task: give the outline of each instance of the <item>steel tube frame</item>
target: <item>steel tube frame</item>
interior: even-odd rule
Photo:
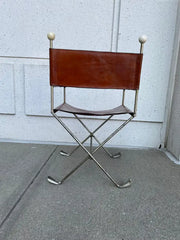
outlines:
[[[53,111],[52,114],[57,120],[66,130],[73,138],[82,148],[88,155],[87,160],[86,158],[76,167],[62,179],[59,183],[61,183],[66,179],[73,173],[84,163],[89,159],[89,156],[96,164],[105,174],[114,184],[116,187],[121,188],[129,187],[131,184],[131,179],[130,179],[126,182],[122,184],[118,184],[112,177],[100,164],[95,158],[92,154],[93,154],[107,142],[116,134],[127,124],[133,119],[133,116],[132,116],[128,119],[119,127],[102,142],[91,154],[81,142],[72,132],[61,119],[61,118],[57,116]]]
[[[101,143],[96,137],[94,134],[94,132],[91,132],[88,128],[76,114],[74,114],[75,117],[82,125],[89,133],[90,135],[89,136],[94,138],[99,145],[101,145]],[[114,155],[110,153],[107,149],[102,146],[101,146],[104,151],[112,158],[115,158],[117,154]],[[118,153],[118,156],[120,156],[120,153]]]
[[[72,132],[65,124],[61,119],[61,118],[56,115],[53,110],[54,108],[54,88],[55,87],[51,86],[51,112],[52,114],[58,121],[67,131],[74,139],[79,145],[72,151],[70,155],[80,147],[89,155],[82,161],[69,173],[59,182],[50,177],[49,178],[49,182],[56,184],[60,184],[72,174],[90,158],[96,163],[96,164],[106,175],[117,187],[122,188],[127,187],[131,185],[131,180],[124,184],[120,185],[114,180],[111,176],[99,163],[94,157],[93,155],[101,146],[111,157],[111,154],[103,147],[105,143],[106,143],[115,135],[127,124],[135,117],[137,109],[138,91],[137,89],[135,95],[134,110],[134,114],[122,124],[100,144],[99,140],[95,137],[94,133],[104,124],[112,117],[112,115],[107,119],[96,129],[92,132],[88,129],[84,123],[75,115],[75,116],[86,129],[89,133],[90,133],[88,137],[86,138],[81,142]],[[140,53],[143,53],[144,42],[145,43],[147,39],[148,38],[144,35],[139,38],[140,45],[141,43],[140,49]],[[53,48],[53,41],[55,38],[55,34],[53,33],[48,33],[47,37],[50,41],[50,48]],[[92,138],[93,138],[98,142],[99,146],[93,151],[92,148]],[[89,151],[85,148],[83,144],[85,141],[89,139],[90,137],[90,151]],[[125,89],[123,89],[122,104],[123,105],[124,105],[125,97]],[[66,90],[64,86],[64,104],[66,101]]]
[[[92,132],[81,142],[82,144],[86,142],[91,136],[92,135],[96,134],[94,133],[96,132],[109,120],[112,118],[112,115],[111,115],[105,120]],[[63,151],[60,152],[64,153],[62,155],[70,156],[81,146],[79,145],[73,149],[71,153],[66,153]]]

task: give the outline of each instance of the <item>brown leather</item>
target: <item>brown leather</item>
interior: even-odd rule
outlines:
[[[99,111],[91,111],[78,108],[74,107],[73,106],[66,103],[64,103],[62,104],[56,108],[54,110],[55,114],[57,111],[61,111],[76,114],[82,115],[97,116],[115,115],[121,114],[125,114],[129,113],[129,114],[133,115],[133,112],[126,107],[122,105],[119,106],[115,108],[107,110]]]
[[[50,49],[50,85],[53,86],[81,87],[88,88],[118,89],[130,89],[135,90],[139,88],[140,77],[143,54],[125,53],[99,52],[95,51],[70,50],[56,49]]]

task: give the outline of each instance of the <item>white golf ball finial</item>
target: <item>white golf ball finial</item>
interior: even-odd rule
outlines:
[[[55,34],[53,32],[49,32],[47,35],[48,39],[50,40],[54,40],[55,38]]]
[[[143,44],[147,41],[147,36],[145,35],[143,35],[139,37],[139,41],[142,45]]]

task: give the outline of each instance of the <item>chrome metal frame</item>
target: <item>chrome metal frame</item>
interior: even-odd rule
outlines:
[[[96,159],[93,155],[94,153],[102,147],[103,147],[105,143],[106,143],[114,136],[127,124],[135,117],[132,116],[128,119],[122,124],[101,143],[99,141],[99,146],[94,150],[92,152],[88,151],[88,150],[83,144],[73,133],[68,127],[62,120],[61,117],[57,116],[53,111],[52,114],[56,119],[66,130],[73,138],[79,145],[78,148],[79,146],[89,155],[72,170],[60,181],[59,181],[55,179],[50,176],[48,176],[48,182],[49,182],[56,185],[61,184],[70,176],[81,166],[89,159],[93,160],[94,162],[105,174],[114,184],[116,187],[121,188],[125,188],[130,186],[132,182],[130,178],[127,182],[121,184],[117,183],[113,178],[102,166]],[[87,140],[90,136],[91,138],[91,134],[86,138]],[[97,131],[100,127],[99,127],[93,132]],[[106,122],[109,120],[107,119],[104,121]],[[111,114],[111,116],[109,118],[113,116]],[[85,141],[86,140],[82,141],[85,142]],[[76,116],[77,118],[77,115]]]
[[[99,145],[101,145],[101,143],[100,142],[94,134],[97,130],[92,132],[88,129],[88,128],[76,114],[74,114],[75,117],[82,125],[89,133],[90,141],[90,152],[92,152],[92,139],[94,138]],[[114,155],[110,153],[107,149],[102,146],[101,146],[104,151],[112,158],[116,158],[121,156],[121,153],[117,152],[119,153],[114,154]],[[101,126],[102,126],[113,116],[111,115],[110,114],[110,118],[106,119],[108,120],[104,122]],[[100,129],[100,127],[97,128]]]
[[[137,110],[138,90],[135,90],[134,110],[134,114],[129,117],[131,118],[129,118],[115,130],[101,143],[97,138],[95,134],[107,121],[111,119],[113,115],[109,115],[109,117],[105,120],[92,132],[77,115],[78,114],[74,114],[75,117],[87,131],[90,134],[82,141],[80,141],[63,121],[61,117],[56,114],[53,109],[54,109],[54,88],[55,87],[51,86],[51,112],[52,114],[56,119],[65,129],[72,137],[78,144],[78,145],[71,153],[67,153],[63,151],[60,152],[61,155],[66,156],[70,156],[80,147],[87,153],[87,157],[84,159],[74,168],[64,177],[59,181],[50,176],[48,176],[48,182],[57,185],[61,184],[86,162],[89,159],[91,159],[105,174],[114,184],[116,187],[121,188],[125,188],[131,186],[131,179],[121,184],[117,183],[114,179],[102,166],[96,159],[93,155],[101,148],[112,158],[116,158],[122,155],[120,153],[114,154],[116,155],[111,154],[108,150],[104,148],[104,145],[114,136],[133,119],[136,115]],[[144,52],[143,51],[143,46],[146,41],[146,36],[141,36],[139,40],[141,44],[140,49],[140,53]],[[50,41],[50,48],[53,48],[53,41],[55,37],[55,33],[50,33],[48,34],[48,38]],[[83,145],[90,137],[90,150],[89,150]],[[93,150],[93,138],[100,145]],[[125,97],[125,89],[123,89],[122,101],[122,105],[124,105]],[[66,101],[66,89],[64,86],[64,104]]]

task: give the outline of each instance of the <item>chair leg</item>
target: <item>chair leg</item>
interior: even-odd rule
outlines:
[[[82,160],[74,169],[73,169],[63,178],[62,178],[60,182],[59,180],[52,178],[54,177],[48,176],[48,178],[47,179],[49,183],[51,183],[55,185],[60,185],[61,184],[70,176],[79,168],[89,159],[89,156]]]
[[[106,175],[115,185],[116,187],[121,188],[126,188],[131,186],[132,181],[130,178],[127,182],[120,184],[118,184],[112,177],[102,166],[95,158],[93,159],[92,159],[96,164]]]
[[[117,158],[121,157],[121,152],[118,152],[114,154],[110,153],[107,149],[102,146],[102,148],[110,157],[114,159]],[[63,150],[60,151],[60,153],[62,156],[66,156],[68,157],[72,155],[80,146],[79,145],[77,146],[69,153],[68,153]],[[92,137],[90,137],[90,134],[85,140],[84,139],[82,143],[81,141],[82,145],[85,141],[87,141],[88,138],[91,138],[92,139]],[[99,145],[101,144],[95,136],[93,135],[94,138]],[[90,145],[90,148],[92,148],[92,142]]]
[[[90,152],[92,155],[92,135],[90,138]]]
[[[63,178],[60,181],[50,176],[49,175],[47,179],[48,181],[48,182],[55,185],[59,185],[61,184],[69,177],[79,168],[89,159],[89,156],[88,156],[73,169]],[[102,166],[95,158],[92,159],[96,164],[106,175],[114,184],[116,187],[121,188],[125,188],[130,187],[132,182],[130,178],[127,182],[120,184],[118,184],[112,177]]]
[[[110,120],[111,117],[112,119],[112,115],[110,116],[96,128],[92,133],[89,131],[87,132],[91,133],[81,142],[82,144],[86,142],[91,136],[94,136],[95,132],[99,130],[106,122]],[[77,146],[69,153],[66,152],[62,150],[61,149],[60,154],[63,156],[70,156],[81,146],[79,145]],[[74,116],[79,120],[80,120],[75,113]]]
[[[116,134],[128,123],[132,120],[133,116],[132,116],[127,120],[118,128],[107,138],[94,150],[92,154],[89,152],[80,141],[72,132],[64,123],[55,113],[52,113],[53,115],[58,121],[67,131],[74,139],[82,148],[88,155],[88,157],[84,159],[81,163],[68,174],[60,181],[59,182],[55,180],[51,177],[48,177],[48,181],[51,183],[56,184],[60,184],[66,179],[73,173],[85,162],[86,162],[88,158],[89,160],[89,156],[96,164],[105,174],[114,184],[116,187],[121,188],[125,188],[130,186],[131,184],[131,179],[130,179],[126,182],[123,184],[118,184],[111,176],[99,163],[94,157],[93,154],[100,148]]]
[[[116,158],[121,157],[121,154],[122,153],[118,152],[114,154],[110,153],[108,149],[107,151],[106,147],[105,149],[103,145],[102,148],[110,157],[115,159]],[[100,141],[93,135],[94,138],[99,145],[101,145]]]
[[[91,137],[92,136],[96,141],[99,145],[101,144],[99,140],[97,139],[95,135],[94,136],[95,131],[93,132],[91,132],[88,128],[76,114],[73,115],[76,117],[76,118],[89,133]],[[107,149],[102,146],[103,149],[110,157],[115,159],[116,158],[121,157],[121,153],[119,152],[118,152],[114,154],[110,153]]]

